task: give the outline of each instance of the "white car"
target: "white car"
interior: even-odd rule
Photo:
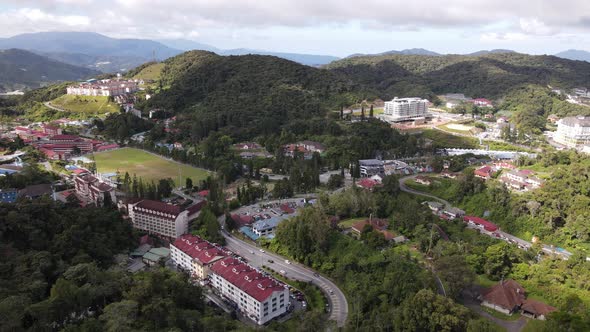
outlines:
[[[265,250],[262,249],[258,250],[262,253],[265,253]]]
[[[290,260],[285,260],[286,265],[287,264],[291,264]]]
[[[282,270],[280,270],[279,273],[283,275],[287,274],[286,273],[286,271]]]

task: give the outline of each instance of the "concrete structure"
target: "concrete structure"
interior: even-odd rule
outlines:
[[[417,98],[397,98],[397,97],[392,100],[385,102],[382,119],[391,122],[396,122],[412,120],[422,117],[428,117],[428,100]]]
[[[191,277],[203,280],[209,277],[210,266],[217,261],[225,257],[225,253],[211,243],[197,236],[186,234],[178,238],[174,243],[170,245],[171,253],[171,257],[175,264],[184,270],[190,273]]]
[[[105,201],[109,199],[111,203],[116,202],[115,192],[114,188],[107,184],[98,180],[98,179],[89,173],[82,173],[74,178],[76,196],[86,203],[92,203],[98,206],[103,206]]]
[[[363,177],[370,177],[372,176],[380,173],[384,173],[384,161],[376,159],[365,159],[363,160],[359,160],[360,171],[360,175]]]
[[[136,203],[132,203],[128,205],[128,213],[134,227],[156,235],[171,239],[175,239],[188,232],[189,221],[194,219],[199,215],[201,207],[205,204],[197,204],[189,208],[184,210],[179,206],[164,203],[159,201],[149,200],[143,200]]]
[[[578,116],[580,117],[567,117],[557,121],[558,128],[553,137],[554,141],[571,148],[581,147],[582,146],[590,143],[590,117]]]
[[[283,314],[287,311],[289,300],[289,291],[287,286],[272,278],[263,275],[253,268],[232,257],[227,257],[214,263],[211,267],[211,276],[212,286],[225,298],[235,304],[238,310],[258,324],[261,325]]]
[[[117,96],[129,93],[132,93],[138,90],[138,86],[136,82],[132,80],[111,80],[108,79],[91,82],[82,83],[76,86],[71,86],[67,87],[67,94],[72,95],[95,96]]]
[[[272,234],[280,222],[284,220],[284,218],[276,217],[272,217],[274,218],[260,220],[256,222],[252,225],[252,230],[256,235],[261,236],[266,236]]]

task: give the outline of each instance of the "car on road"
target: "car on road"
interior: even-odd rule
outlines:
[[[286,265],[287,264],[291,264],[290,260],[285,260]]]
[[[250,250],[250,252],[249,250],[250,254],[254,254],[254,251]]]
[[[282,270],[280,270],[279,273],[283,275],[287,274],[286,273],[286,271]]]
[[[321,276],[316,272],[314,272],[313,275],[318,278]]]
[[[265,253],[265,250],[262,249],[258,250],[262,253]]]
[[[268,263],[274,263],[274,260],[270,259],[269,258]]]
[[[330,289],[329,292],[332,296],[334,293],[332,289]]]

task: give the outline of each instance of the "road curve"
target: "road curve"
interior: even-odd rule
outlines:
[[[222,232],[226,240],[226,247],[237,254],[248,260],[249,264],[255,267],[260,267],[264,265],[278,272],[284,270],[284,275],[288,278],[312,283],[320,288],[328,299],[330,303],[330,314],[329,319],[336,321],[338,327],[344,327],[348,316],[348,304],[344,293],[330,280],[318,274],[313,270],[296,262],[286,263],[286,258],[273,253],[263,252],[256,246],[231,236],[224,232]],[[318,278],[314,274],[319,276]]]
[[[406,186],[406,181],[411,179],[415,179],[415,178],[420,175],[409,175],[411,176],[407,176],[399,178],[399,184],[400,190],[416,195],[427,197],[438,201],[444,204],[447,208],[452,206],[453,205],[449,202],[445,200],[430,194],[415,190]]]
[[[56,107],[50,104],[50,102],[44,102],[44,105],[49,108],[60,112],[67,112],[66,110]]]

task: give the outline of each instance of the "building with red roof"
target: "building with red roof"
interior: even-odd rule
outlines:
[[[356,186],[363,188],[363,189],[372,190],[377,186],[380,184],[377,181],[370,178],[363,178],[356,182]]]
[[[220,249],[213,244],[196,236],[188,234],[185,234],[178,238],[170,245],[171,253],[171,257],[176,265],[190,273],[191,277],[201,280],[208,278],[211,265],[218,260],[223,258],[227,255]]]
[[[248,225],[254,222],[254,218],[253,217],[249,215],[239,214],[232,214],[231,217],[235,222],[239,224],[240,227]]]
[[[231,257],[227,257],[212,264],[210,270],[210,277],[212,284],[221,294],[225,298],[236,304],[238,310],[251,319],[261,325],[283,314],[287,311],[289,300],[289,291],[287,286],[270,277],[264,275],[236,258]]]
[[[476,106],[489,107],[493,107],[493,105],[491,101],[485,98],[477,98],[472,101]]]
[[[44,133],[50,135],[61,135],[62,133],[62,129],[58,126],[56,126],[48,124],[44,124],[40,127],[42,127]]]
[[[504,280],[488,289],[484,290],[481,295],[482,301],[481,305],[509,315],[518,310],[524,301],[525,299],[525,291],[523,287],[515,281],[511,279]]]
[[[74,179],[75,188],[77,197],[85,203],[92,203],[97,206],[103,206],[106,199],[110,199],[111,202],[116,202],[115,192],[114,188],[98,179],[86,171],[76,176]]]
[[[494,171],[492,168],[492,167],[486,165],[479,168],[474,171],[474,175],[479,178],[481,178],[487,180],[491,178],[494,173]]]
[[[159,201],[151,200],[132,201],[128,204],[127,211],[134,227],[162,237],[169,239],[175,239],[188,232],[188,225],[190,221],[198,217],[202,208],[207,203],[204,201],[199,202],[189,208],[185,209],[177,205],[169,204]]]
[[[493,223],[481,218],[473,216],[464,216],[463,218],[465,222],[469,224],[474,225],[481,229],[483,229],[489,232],[494,232],[498,230],[498,226]]]

